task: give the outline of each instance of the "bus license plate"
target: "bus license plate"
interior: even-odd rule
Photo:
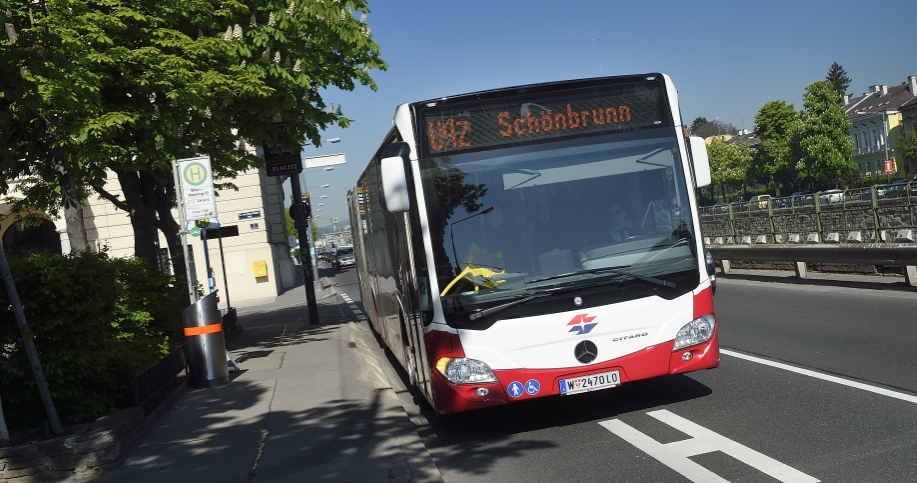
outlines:
[[[620,385],[620,378],[618,370],[608,372],[565,379],[560,379],[560,391],[562,395],[591,391],[614,386]]]

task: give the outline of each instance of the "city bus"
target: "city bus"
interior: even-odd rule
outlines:
[[[702,245],[695,190],[711,183],[706,147],[701,138],[690,137],[682,122],[677,93],[668,75],[658,73],[533,84],[402,104],[395,109],[394,124],[348,194],[359,290],[369,323],[406,372],[408,380],[440,415],[550,396],[576,394],[613,387],[636,380],[718,367],[719,351],[713,301],[713,261]]]

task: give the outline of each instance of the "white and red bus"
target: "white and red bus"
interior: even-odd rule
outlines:
[[[703,139],[686,137],[673,84],[668,76],[659,73],[547,83],[492,90],[401,105],[396,108],[393,126],[348,195],[360,292],[371,324],[406,371],[410,379],[438,413],[445,414],[553,395],[567,395],[616,386],[630,381],[718,367],[719,355],[713,300],[712,259],[704,254],[694,189],[711,184],[709,164]]]

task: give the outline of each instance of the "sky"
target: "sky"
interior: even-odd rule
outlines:
[[[312,205],[319,226],[330,225],[329,217],[347,218],[346,195],[391,127],[396,105],[496,88],[570,79],[658,72],[669,75],[678,91],[684,124],[698,117],[730,123],[739,129],[753,129],[755,113],[767,102],[781,99],[802,109],[802,95],[807,84],[824,79],[831,64],[838,61],[852,81],[847,93],[863,95],[871,84],[900,85],[917,72],[917,54],[907,20],[914,10],[913,1],[892,0],[874,4],[846,1],[705,2],[577,0],[452,0],[369,0],[368,24],[389,70],[369,72],[379,86],[377,92],[359,85],[352,93],[331,89],[323,92],[324,102],[342,106],[342,113],[353,121],[349,129],[329,128],[322,139],[341,138],[339,143],[305,147],[304,157],[344,152],[348,162],[329,171],[307,171],[305,188],[316,198],[324,194],[323,206]]]

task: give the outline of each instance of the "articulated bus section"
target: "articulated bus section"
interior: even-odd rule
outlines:
[[[694,188],[709,185],[709,167],[702,139],[688,138],[681,126],[676,93],[669,78],[659,73],[508,88],[398,106],[393,126],[348,195],[360,293],[371,324],[421,394],[440,415],[537,398],[609,389],[631,381],[718,367],[719,357],[711,260],[704,255]]]

